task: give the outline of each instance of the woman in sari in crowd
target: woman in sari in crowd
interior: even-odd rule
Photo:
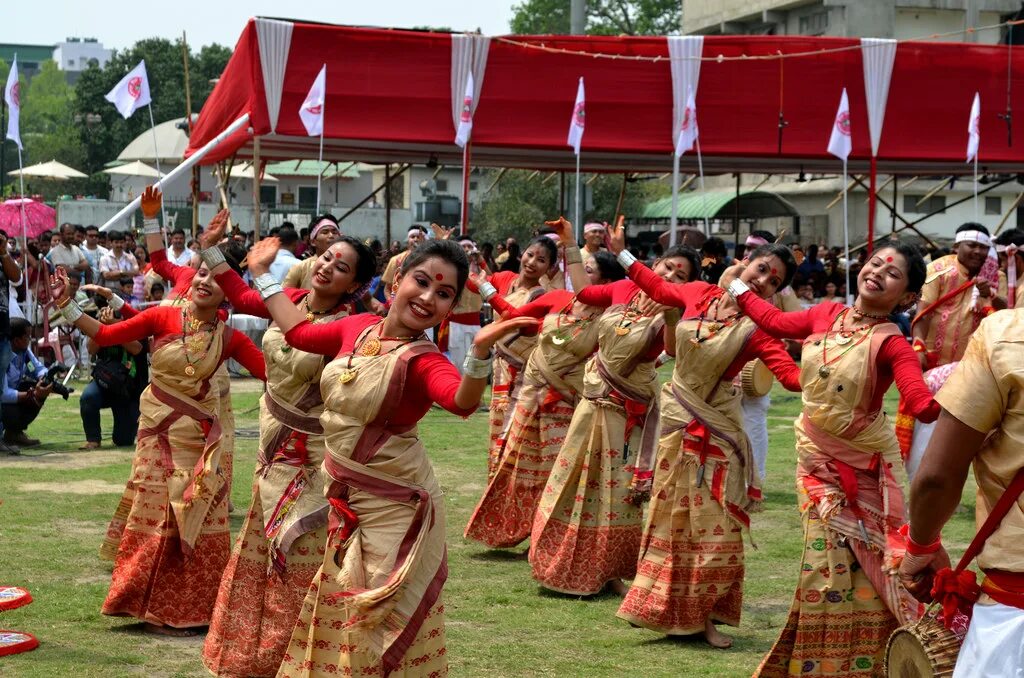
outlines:
[[[321,466],[325,457],[326,445],[320,419],[323,409],[320,380],[326,358],[287,346],[281,329],[273,323],[262,339],[267,371],[267,389],[260,402],[260,441],[251,504],[223,578],[203,654],[204,665],[217,676],[274,676],[280,665],[307,591],[326,554],[328,509]],[[284,288],[285,296],[313,325],[322,325],[349,316],[376,269],[375,257],[365,245],[350,237],[342,237],[315,259],[310,276],[311,290]],[[222,222],[204,232],[202,257],[237,312],[270,317],[261,298],[219,256],[216,246],[223,234]]]
[[[288,344],[298,350],[332,357],[320,376],[324,407],[320,419],[327,448],[323,471],[330,511],[327,551],[306,597],[278,675],[284,677],[320,675],[385,676],[443,675],[447,669],[441,590],[447,575],[444,501],[416,426],[434,403],[462,417],[476,412],[490,372],[490,348],[499,338],[535,322],[526,318],[490,324],[478,333],[462,375],[423,334],[438,324],[456,303],[468,276],[468,259],[458,244],[445,240],[425,242],[406,257],[398,276],[395,296],[385,318],[363,313],[322,325],[310,323],[267,272],[279,246],[275,238],[260,241],[249,254],[249,264],[258,290]]]
[[[492,390],[489,408],[490,434],[488,458],[488,482],[496,472],[504,446],[510,415],[510,404],[522,382],[522,373],[526,362],[537,341],[536,332],[529,336],[516,336],[497,344],[492,381]],[[558,250],[556,245],[549,237],[541,236],[532,240],[520,258],[519,272],[501,271],[490,276],[489,281],[510,306],[516,308],[534,300],[546,291],[540,280],[558,267]]]
[[[538,501],[563,442],[582,390],[583,366],[596,348],[597,336],[596,319],[605,309],[580,303],[574,294],[564,289],[553,290],[518,308],[511,306],[489,282],[480,285],[483,297],[505,318],[528,317],[541,319],[539,338],[526,363],[521,383],[512,398],[510,423],[498,466],[465,530],[465,536],[495,548],[512,547],[529,538]],[[574,289],[580,290],[589,284],[604,284],[625,278],[624,272],[611,255],[604,251],[599,261],[592,256],[584,267],[578,247],[570,243],[565,252],[569,275]],[[562,241],[572,243],[572,225],[563,218],[549,223]]]
[[[146,234],[146,247],[152,253],[149,264],[156,273],[167,282],[167,291],[160,305],[182,308],[192,300],[192,281],[196,274],[197,269],[170,263],[160,227],[155,221],[163,201],[163,194],[156,188],[148,185],[142,195],[142,216],[149,221],[150,227]],[[227,483],[228,511],[231,512],[231,481],[235,444],[235,414],[231,407],[231,381],[226,363],[222,363],[213,379],[213,386],[220,396],[217,401],[217,417],[220,421],[221,430],[220,451],[220,468]],[[100,558],[113,561],[128,518],[128,512],[135,501],[135,482],[129,480],[100,547]],[[231,261],[240,262],[245,259],[245,248],[229,241],[222,245]],[[222,210],[213,217],[208,228],[222,228],[228,219],[228,210]],[[218,309],[218,315],[221,320],[228,320],[227,307]],[[127,313],[134,314],[130,305],[126,305]]]
[[[608,284],[588,286],[577,294],[577,302],[607,309],[597,320],[598,351],[585,365],[582,395],[534,516],[529,557],[534,579],[547,589],[575,595],[597,594],[608,585],[621,596],[627,591],[622,580],[634,577],[642,527],[642,504],[648,496],[659,421],[657,402],[657,361],[665,345],[664,336],[672,337],[672,318],[663,318],[666,307],[658,304],[628,278]],[[686,247],[674,247],[654,262],[652,274],[673,285],[697,280],[701,271],[698,252]]]
[[[744,430],[740,392],[732,382],[750,360],[761,358],[788,390],[799,391],[799,370],[781,342],[757,328],[722,287],[704,282],[670,286],[626,252],[623,230],[616,228],[610,245],[632,278],[654,301],[681,309],[682,317],[675,329],[675,344],[665,349],[676,357],[672,378],[661,390],[661,432],[654,471],[651,503],[643,533],[636,575],[617,615],[633,624],[673,636],[702,633],[711,646],[726,648],[733,640],[716,629],[715,622],[738,626],[742,608],[744,569],[743,533],[750,530],[749,512],[761,503],[760,480],[751,445]],[[790,251],[784,245],[763,244],[750,251],[741,278],[765,299],[788,286],[797,267]]]
[[[852,308],[837,302],[820,304],[805,311],[784,313],[762,299],[741,277],[728,287],[742,310],[765,331],[776,337],[804,340],[801,368],[803,411],[795,423],[797,458],[797,492],[804,533],[804,545],[797,591],[785,627],[756,673],[761,676],[884,676],[883,655],[888,637],[897,626],[920,617],[920,605],[900,583],[895,570],[905,551],[906,540],[898,531],[906,519],[901,486],[905,476],[893,426],[882,410],[883,397],[893,381],[918,420],[935,421],[940,410],[922,376],[918,357],[889,316],[894,310],[911,306],[925,281],[925,263],[914,246],[893,242],[874,251],[857,276],[858,295]]]
[[[221,393],[212,385],[216,370],[227,358],[234,358],[260,379],[266,378],[262,354],[245,335],[227,328],[218,314],[225,295],[204,265],[191,280],[190,301],[178,307],[153,307],[116,325],[103,325],[83,312],[68,296],[67,273],[61,268],[51,279],[51,291],[66,320],[103,347],[151,338],[150,384],[141,396],[138,437],[130,484],[133,489],[124,529],[118,541],[111,586],[102,608],[103,614],[132,616],[146,623],[147,630],[170,635],[192,635],[191,628],[210,624],[218,585],[230,553],[226,482],[221,462],[222,425],[217,413]],[[146,231],[160,229],[155,219],[146,218]]]

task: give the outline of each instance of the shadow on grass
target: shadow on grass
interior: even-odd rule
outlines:
[[[468,555],[468,559],[486,562],[502,562],[506,563],[517,562],[526,562],[526,556],[524,552],[519,550],[503,549],[487,549],[489,550],[479,551]]]
[[[110,627],[110,631],[117,634],[129,635],[135,637],[149,639],[155,641],[189,644],[203,644],[209,628],[205,626],[188,629],[194,632],[195,635],[181,636],[166,635],[147,631],[145,622],[137,622],[116,626]]]
[[[537,586],[537,593],[540,597],[545,598],[568,601],[598,602],[612,599],[621,600],[621,597],[617,595],[607,587],[598,593],[590,594],[577,594],[558,592],[539,586]]]

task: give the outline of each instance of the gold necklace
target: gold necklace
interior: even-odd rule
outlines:
[[[358,371],[363,365],[353,367],[352,359],[356,352],[365,357],[372,357],[383,358],[410,343],[423,337],[422,333],[409,337],[390,337],[382,335],[378,332],[378,336],[368,336],[357,349],[355,346],[348,356],[346,367],[339,373],[339,383],[346,384],[354,380],[358,375]],[[400,342],[381,355],[381,340]],[[377,328],[382,328],[383,319],[369,329],[371,334]],[[368,361],[365,365],[373,361]]]
[[[196,374],[196,365],[205,359],[211,347],[215,337],[216,321],[211,323],[194,318],[186,306],[182,308],[182,345],[186,362],[185,374],[190,377]],[[211,325],[209,332],[209,338],[204,349],[202,346],[204,340],[199,333],[204,325]],[[190,356],[190,352],[200,352],[199,357],[193,362]]]

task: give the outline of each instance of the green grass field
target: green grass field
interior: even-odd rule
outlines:
[[[698,640],[674,639],[631,627],[614,616],[620,599],[609,594],[583,599],[544,592],[531,580],[528,564],[514,551],[492,551],[462,538],[462,530],[485,485],[487,421],[481,413],[465,421],[435,409],[423,421],[421,431],[447,497],[450,574],[446,587],[448,650],[453,676],[749,676],[771,645],[786,616],[796,580],[802,538],[794,488],[793,420],[799,410],[799,396],[776,389],[769,420],[770,442],[765,511],[754,515],[753,538],[759,548],[748,548],[744,614],[739,629],[723,629],[737,638],[732,650],[713,650]],[[0,628],[33,632],[42,643],[34,652],[0,659],[0,676],[35,677],[206,676],[200,661],[202,638],[178,639],[149,636],[132,619],[104,617],[98,612],[107,590],[111,565],[98,559],[97,550],[129,473],[132,450],[106,448],[88,453],[75,450],[84,441],[76,396],[66,403],[53,397],[28,433],[45,443],[19,457],[0,457],[0,585],[28,587],[36,601],[24,608],[0,614]],[[235,460],[233,532],[238,530],[248,502],[256,449],[258,384],[237,381],[233,399],[238,432]],[[973,484],[965,491],[964,505],[945,532],[945,542],[956,552],[962,551],[973,532]],[[103,429],[108,436],[112,420],[106,412]],[[895,401],[889,400],[887,410],[895,412]]]

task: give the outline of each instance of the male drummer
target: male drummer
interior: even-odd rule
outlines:
[[[959,504],[969,467],[973,464],[977,486],[976,523],[979,529],[1024,463],[1024,371],[1024,308],[995,314],[982,321],[970,340],[960,363],[935,397],[943,409],[911,488],[909,544],[898,574],[908,590],[921,600],[930,600],[933,574],[950,563],[939,534]],[[1024,539],[1024,499],[1020,495],[985,544],[976,561],[985,576],[953,677],[1020,676],[1024,671]]]

